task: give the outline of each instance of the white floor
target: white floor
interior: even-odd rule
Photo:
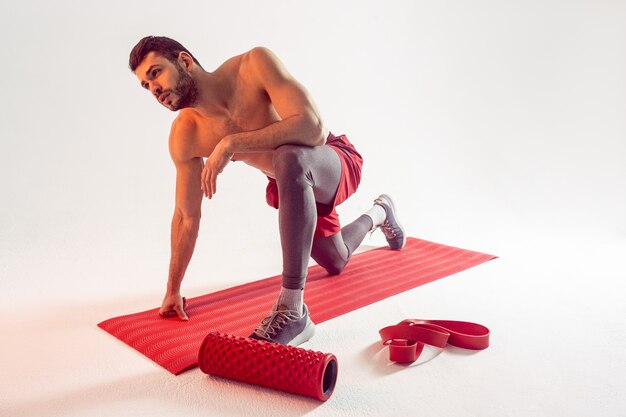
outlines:
[[[84,291],[81,281],[88,279],[91,269],[88,249],[67,276],[48,275],[57,282],[42,285],[42,290],[58,288],[57,302],[31,285],[23,269],[37,260],[23,259],[20,267],[15,261],[2,275],[21,277],[13,283],[12,296],[0,305],[2,342],[0,415],[5,416],[108,416],[112,415],[189,416],[288,415],[353,416],[421,415],[426,416],[619,416],[626,409],[624,375],[626,370],[624,289],[626,241],[623,236],[559,236],[510,230],[475,242],[473,249],[494,253],[501,258],[405,293],[319,325],[317,336],[303,347],[336,354],[341,365],[335,394],[326,403],[207,376],[196,369],[175,377],[96,327],[97,321],[155,306],[161,294],[144,291],[132,284],[117,292],[124,296],[110,297]],[[404,366],[388,363],[387,352],[377,341],[377,329],[405,318],[458,319],[482,323],[492,330],[491,347],[477,353],[451,347],[440,353],[430,349],[418,365]],[[188,289],[188,297],[240,282],[238,273],[212,282],[210,286]],[[262,258],[265,253],[246,248],[249,267],[243,268],[250,279],[266,275],[253,273],[256,256]],[[33,267],[28,273],[47,277],[47,271]],[[236,260],[233,251],[223,261]],[[145,275],[136,277],[150,287]],[[379,236],[368,243],[381,244]]]
[[[171,1],[58,2],[27,0],[0,4],[1,75],[0,138],[0,417],[309,415],[314,416],[558,417],[624,416],[626,384],[626,192],[626,2],[607,0],[388,2],[358,0],[189,2],[173,10]],[[167,277],[175,172],[168,154],[167,137],[174,114],[158,106],[127,68],[128,52],[141,37],[151,34],[170,36],[182,42],[210,72],[228,58],[260,44],[272,48],[314,97],[326,125],[337,134],[346,133],[365,157],[362,186],[339,210],[344,222],[364,212],[381,191],[395,196],[409,235],[493,254],[501,258],[321,324],[308,348],[337,354],[340,370],[335,394],[326,403],[210,377],[196,369],[175,377],[95,326],[104,319],[159,306]],[[191,297],[281,272],[281,263],[275,211],[264,204],[264,175],[231,163],[219,177],[217,197],[204,203],[200,237],[183,285],[184,296]],[[377,329],[407,318],[456,319],[482,323],[492,330],[491,347],[478,353],[449,348],[419,366],[390,365],[378,340]],[[378,233],[364,245],[383,245]]]

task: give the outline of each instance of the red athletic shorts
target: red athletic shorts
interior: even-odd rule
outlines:
[[[328,205],[317,204],[317,222],[314,235],[314,239],[331,236],[340,232],[341,228],[338,216],[335,207],[343,202],[356,191],[361,179],[362,163],[362,157],[355,148],[349,141],[345,135],[341,135],[336,137],[330,132],[325,145],[330,147],[338,154],[341,164],[341,176],[338,188],[333,203]],[[279,198],[277,185],[275,179],[268,177],[269,182],[266,188],[266,200],[269,205],[277,209],[279,206]]]

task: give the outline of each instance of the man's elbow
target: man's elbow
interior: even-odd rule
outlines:
[[[309,115],[307,118],[307,129],[309,141],[310,146],[321,146],[325,144],[326,139],[324,136],[324,131],[323,124],[321,120],[318,116],[314,115]]]
[[[178,207],[175,210],[174,217],[178,222],[189,227],[193,227],[199,224],[201,216],[201,211],[190,211],[182,209]]]

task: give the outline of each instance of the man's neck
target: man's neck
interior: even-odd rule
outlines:
[[[198,97],[193,109],[205,117],[209,117],[221,114],[228,108],[228,103],[232,88],[227,78],[215,73],[211,73],[202,71],[198,76],[196,80],[198,91]]]

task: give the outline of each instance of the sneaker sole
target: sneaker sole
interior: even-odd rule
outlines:
[[[287,343],[287,345],[292,346],[297,346],[311,339],[315,333],[315,324],[309,320],[309,321],[301,333],[297,335],[294,339]]]
[[[385,194],[381,194],[380,197],[386,198],[389,202],[395,215],[394,217],[397,224],[400,229],[402,230],[403,238],[401,247],[394,250],[398,250],[403,249],[406,243],[406,235],[404,227],[401,224],[398,220],[397,215],[398,212],[392,199],[389,195]]]

